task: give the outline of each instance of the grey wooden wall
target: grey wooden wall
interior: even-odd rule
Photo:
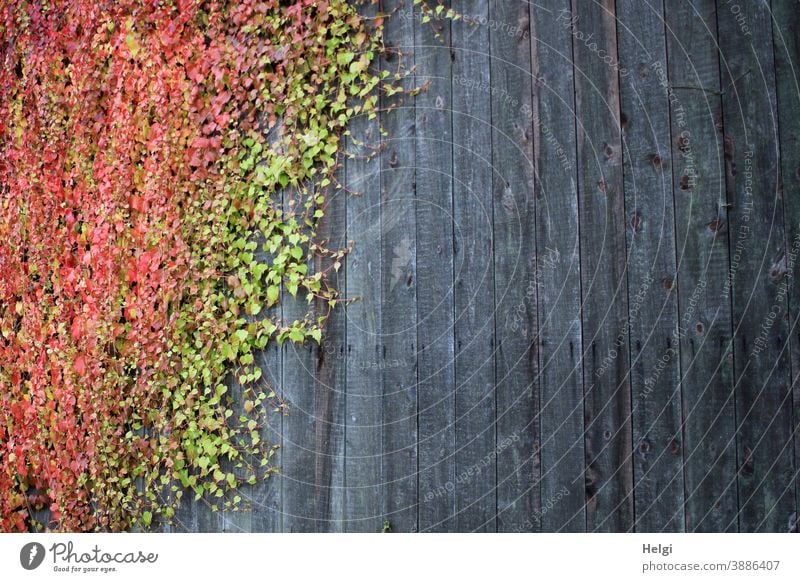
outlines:
[[[260,358],[266,375],[288,406],[288,413],[265,419],[263,437],[281,446],[274,460],[279,474],[245,491],[245,510],[213,514],[201,503],[186,503],[174,529],[194,531],[381,531],[386,523],[395,531],[797,531],[800,404],[800,333],[800,283],[796,277],[800,238],[800,2],[790,0],[452,0],[461,22],[424,23],[410,0],[384,0],[387,52],[379,66],[414,68],[406,87],[428,85],[417,97],[384,97],[381,118],[354,122],[340,176],[348,188],[331,199],[323,234],[337,245],[355,244],[335,282],[355,302],[334,312],[322,346],[270,348]],[[285,302],[281,316],[291,318],[296,310]]]

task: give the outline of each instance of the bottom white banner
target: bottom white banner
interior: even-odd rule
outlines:
[[[380,582],[436,579],[460,581],[518,580],[574,580],[579,576],[603,580],[685,580],[718,579],[778,581],[800,579],[798,555],[800,537],[782,534],[175,534],[0,534],[0,581],[77,580],[141,581],[176,576],[199,581],[247,576],[263,579],[314,579]]]

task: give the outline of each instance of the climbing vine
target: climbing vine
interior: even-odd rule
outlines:
[[[271,342],[319,341],[327,312],[338,300],[323,271],[308,266],[323,263],[338,269],[344,250],[328,248],[316,233],[329,189],[334,187],[341,139],[354,115],[376,115],[377,89],[385,77],[370,67],[380,46],[382,18],[365,19],[345,0],[0,0],[0,283],[0,530],[121,530],[170,520],[185,493],[223,508],[236,508],[242,482],[253,483],[270,472],[271,446],[260,439],[266,411],[279,405],[254,357]],[[308,303],[308,315],[295,321],[281,321],[273,308],[283,299]],[[243,388],[242,402],[235,404],[227,390],[232,376]],[[48,523],[36,522],[41,510],[47,510]]]

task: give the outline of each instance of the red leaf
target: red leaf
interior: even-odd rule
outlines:
[[[86,367],[85,363],[85,359],[83,355],[79,355],[75,360],[73,366],[74,371],[79,375],[84,376]]]
[[[83,334],[84,330],[83,323],[80,317],[75,317],[72,322],[71,329],[71,334],[73,339],[78,340]]]
[[[140,196],[132,195],[129,199],[129,204],[132,209],[139,212],[143,211],[144,207],[144,202]]]

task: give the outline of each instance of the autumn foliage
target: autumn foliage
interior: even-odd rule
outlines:
[[[372,113],[379,76],[369,71],[381,22],[365,22],[345,0],[244,1],[156,0],[0,0],[0,531],[23,531],[38,526],[32,516],[43,508],[50,515],[45,527],[62,530],[118,530],[171,518],[185,491],[233,506],[238,486],[268,474],[269,445],[261,442],[259,430],[273,397],[252,355],[271,341],[318,341],[324,321],[318,303],[336,301],[322,273],[308,268],[314,255],[337,255],[315,241],[316,223],[324,215],[324,194],[334,178],[341,136],[352,116]],[[286,295],[309,303],[309,317],[293,322],[278,321],[268,310]],[[234,407],[227,388],[231,376],[246,387],[244,406]]]

